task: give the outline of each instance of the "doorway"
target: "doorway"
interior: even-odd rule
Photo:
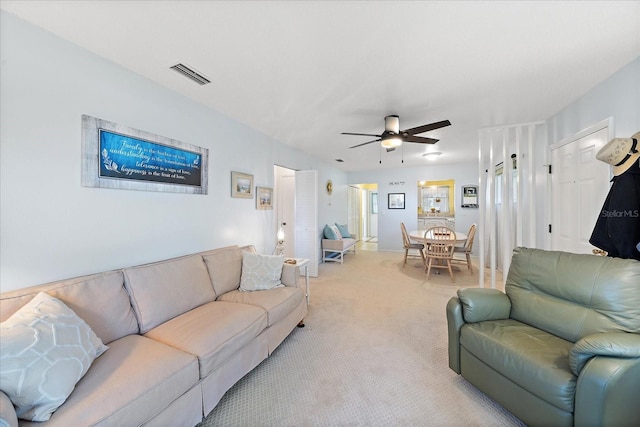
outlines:
[[[284,236],[284,245],[282,253],[286,258],[302,258],[309,259],[308,270],[310,277],[318,277],[319,246],[317,202],[318,198],[317,189],[317,171],[298,171],[274,165],[274,173],[276,209],[275,222],[276,231],[282,229]]]
[[[349,216],[351,229],[356,230],[356,238],[359,242],[357,248],[365,250],[377,250],[378,238],[378,187],[377,183],[366,183],[360,184],[350,185],[348,195]]]

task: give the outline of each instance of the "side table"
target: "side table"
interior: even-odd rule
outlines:
[[[288,259],[292,259],[296,261],[296,264],[293,264],[303,269],[304,267],[305,285],[305,293],[307,304],[308,306],[309,302],[310,295],[309,282],[309,276],[308,265],[310,261],[309,259],[301,258],[285,258]]]

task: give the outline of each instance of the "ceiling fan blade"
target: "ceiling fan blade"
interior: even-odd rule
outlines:
[[[381,139],[378,139],[374,140],[363,143],[349,147],[350,148],[354,148],[362,146],[376,142],[381,141]]]
[[[375,134],[357,133],[342,132],[341,134],[346,135],[366,136],[380,137],[383,135]]]
[[[441,128],[452,125],[448,119],[443,121],[437,122],[420,126],[413,128],[401,131],[400,134],[402,135],[406,134],[410,135],[414,135]]]
[[[409,135],[404,138],[404,141],[409,142],[415,143],[434,144],[440,140],[437,139],[425,137],[421,137],[412,135]]]

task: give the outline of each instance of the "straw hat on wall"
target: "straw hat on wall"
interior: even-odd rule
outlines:
[[[613,166],[613,172],[614,176],[619,176],[629,169],[640,157],[640,132],[636,132],[631,138],[614,138],[600,149],[596,156],[597,159]]]

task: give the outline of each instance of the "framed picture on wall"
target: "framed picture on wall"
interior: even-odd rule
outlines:
[[[405,209],[405,193],[389,193],[388,196],[388,209]]]
[[[273,189],[266,187],[261,187],[257,186],[256,189],[256,209],[261,210],[268,210],[273,209]]]
[[[253,198],[253,175],[232,171],[231,174],[231,196],[235,198]]]
[[[466,208],[478,208],[478,185],[466,185],[462,187],[462,200],[461,207]]]

